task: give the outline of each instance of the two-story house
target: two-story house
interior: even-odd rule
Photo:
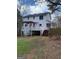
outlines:
[[[24,35],[45,35],[46,34],[47,36],[47,33],[51,24],[50,22],[51,20],[51,14],[49,12],[45,12],[45,13],[34,14],[26,15],[28,16],[23,16],[23,25],[22,30]]]

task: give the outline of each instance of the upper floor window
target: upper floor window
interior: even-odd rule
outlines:
[[[33,19],[35,19],[35,16],[33,16]]]
[[[43,15],[39,16],[39,19],[42,20],[43,20]]]
[[[29,25],[26,23],[25,26],[26,27]]]
[[[28,19],[29,21],[29,16]]]
[[[33,23],[33,27],[35,27],[35,23]]]

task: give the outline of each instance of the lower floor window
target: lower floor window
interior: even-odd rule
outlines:
[[[39,24],[39,26],[42,26],[42,24]]]
[[[50,23],[47,23],[46,26],[49,27],[50,27]]]

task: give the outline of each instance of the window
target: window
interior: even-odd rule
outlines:
[[[28,19],[29,21],[29,16]]]
[[[49,27],[50,27],[50,23],[47,23],[46,26]]]
[[[25,27],[29,25],[27,24],[25,24]]]
[[[42,24],[39,24],[39,26],[42,26]]]
[[[43,20],[43,15],[39,16],[39,19],[42,20]]]
[[[33,19],[35,19],[35,16],[33,16]]]
[[[35,27],[35,23],[33,23],[33,27]]]

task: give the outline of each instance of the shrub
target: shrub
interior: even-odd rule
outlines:
[[[61,35],[61,28],[53,28],[49,29],[49,31],[48,35],[50,36],[57,35],[55,36],[60,35]]]

